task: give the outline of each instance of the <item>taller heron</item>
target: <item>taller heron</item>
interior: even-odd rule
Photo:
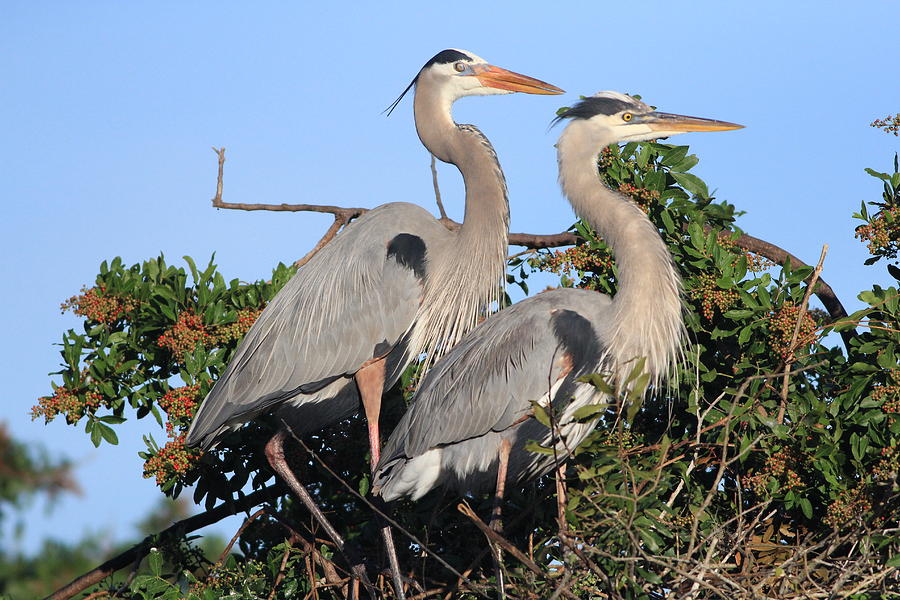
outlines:
[[[463,96],[508,94],[517,91],[533,94],[559,94],[562,90],[544,82],[491,65],[471,52],[449,48],[430,58],[393,106],[415,85],[414,112],[418,138],[435,157],[458,168],[464,180],[466,193],[465,216],[459,231],[449,231],[426,210],[411,203],[391,203],[376,207],[352,223],[300,270],[269,303],[240,344],[233,359],[201,405],[187,435],[187,444],[209,449],[226,433],[265,412],[275,410],[297,436],[314,431],[356,414],[361,400],[367,420],[372,468],[378,462],[380,450],[378,427],[382,392],[394,384],[405,366],[424,352],[435,357],[472,329],[485,309],[497,300],[505,267],[509,214],[506,184],[497,156],[488,139],[474,126],[454,123],[450,105]],[[344,542],[319,511],[285,461],[283,445],[287,432],[281,428],[265,447],[270,465],[302,500],[340,547]]]
[[[577,381],[583,375],[597,372],[609,374],[609,381],[623,392],[636,361],[643,358],[652,383],[659,385],[669,376],[680,350],[683,335],[681,281],[671,257],[655,226],[629,198],[606,187],[597,175],[597,155],[611,143],[648,140],[691,131],[717,131],[741,128],[736,124],[658,112],[633,97],[614,92],[601,92],[578,103],[558,118],[571,120],[557,143],[560,184],[577,214],[589,223],[610,246],[618,266],[618,291],[613,299],[591,290],[565,288],[552,290],[527,299],[489,318],[444,356],[426,375],[411,407],[388,440],[374,478],[373,491],[389,501],[406,495],[415,500],[442,483],[468,493],[495,486],[500,500],[507,482],[521,482],[547,473],[568,456],[596,425],[596,421],[581,423],[573,415],[582,406],[613,402],[590,384]],[[552,431],[533,417],[532,401],[553,409],[557,422]],[[555,454],[538,454],[524,449],[530,439],[556,450]]]

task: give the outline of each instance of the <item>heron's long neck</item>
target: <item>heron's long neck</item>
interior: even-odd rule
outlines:
[[[651,382],[658,384],[669,375],[680,352],[684,328],[682,320],[681,282],[669,253],[656,228],[643,212],[625,196],[610,189],[600,181],[597,170],[597,151],[616,140],[599,140],[583,128],[569,126],[560,138],[558,152],[561,185],[576,213],[590,224],[612,249],[618,269],[618,291],[612,302],[613,318],[605,321],[605,335],[617,365],[617,376],[621,378],[629,373],[636,358],[646,357],[646,370],[651,374]]]
[[[429,256],[425,293],[410,343],[411,352],[427,352],[430,362],[454,345],[474,327],[492,303],[498,301],[504,278],[508,241],[509,211],[506,182],[495,152],[487,138],[473,125],[457,125],[451,118],[449,102],[419,89],[414,103],[417,130],[421,140],[428,150],[441,160],[455,165],[462,175],[466,191],[464,220],[461,227],[454,235],[453,245]]]

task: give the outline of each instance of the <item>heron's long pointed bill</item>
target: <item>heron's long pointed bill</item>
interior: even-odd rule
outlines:
[[[485,86],[503,90],[533,94],[550,95],[563,94],[564,90],[540,80],[491,65],[475,70],[474,76]]]
[[[729,122],[660,112],[653,112],[644,122],[649,128],[655,131],[673,133],[711,131],[723,131],[739,129],[745,126]]]

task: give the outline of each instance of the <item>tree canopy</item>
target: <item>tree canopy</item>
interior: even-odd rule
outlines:
[[[556,518],[557,483],[549,476],[509,493],[503,537],[482,531],[489,500],[432,493],[418,503],[404,502],[396,508],[400,560],[411,586],[407,597],[493,597],[496,593],[488,543],[504,548],[510,596],[520,598],[885,598],[897,595],[900,557],[898,468],[900,464],[900,296],[896,285],[860,291],[865,308],[848,316],[822,279],[822,261],[816,268],[741,232],[735,206],[716,199],[705,182],[690,172],[699,160],[686,146],[654,142],[610,147],[599,156],[598,169],[607,184],[632,198],[660,229],[684,281],[688,340],[677,383],[620,406],[590,406],[580,417],[602,419],[591,437],[576,450],[560,486],[567,495],[563,524]],[[193,485],[193,499],[207,510],[154,535],[52,596],[59,599],[90,592],[123,598],[340,598],[347,584],[346,565],[268,469],[261,448],[275,424],[264,417],[229,436],[220,451],[204,454],[184,446],[184,435],[194,411],[226,365],[244,333],[297,267],[278,264],[267,282],[226,281],[211,258],[203,268],[185,256],[186,267],[171,265],[161,256],[128,266],[117,257],[102,264],[95,282],[63,305],[84,319],[83,329],[65,332],[53,390],[33,407],[34,418],[81,424],[94,445],[117,444],[116,425],[130,418],[154,420],[145,437],[144,476],[154,478],[161,492],[174,498]],[[341,532],[377,565],[383,564],[374,511],[366,497],[369,487],[364,423],[357,417],[295,442],[294,468]],[[509,258],[508,282],[526,291],[535,272],[555,273],[560,284],[616,294],[617,271],[608,248],[584,222],[576,222],[567,235],[520,241],[532,247]],[[895,155],[892,172],[868,171],[881,185],[881,198],[862,203],[854,235],[869,248],[871,265],[883,265],[900,281],[900,166]],[[191,530],[239,511],[249,516],[222,558],[214,561],[195,551]],[[385,401],[384,430],[389,432],[410,398],[417,372],[413,366]],[[896,116],[872,124],[896,135]],[[386,598],[391,596],[388,578],[380,574],[374,581]],[[133,578],[107,577],[121,568],[133,568]],[[825,310],[808,307],[813,293],[821,299]],[[553,428],[553,412],[536,415]],[[570,243],[564,251],[547,246]]]

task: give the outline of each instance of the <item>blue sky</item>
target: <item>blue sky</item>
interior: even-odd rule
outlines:
[[[216,183],[213,145],[227,147],[225,200],[248,202],[297,202],[373,206],[390,201],[412,201],[433,208],[428,156],[415,135],[408,99],[389,119],[381,114],[429,57],[447,46],[469,49],[496,64],[554,83],[569,92],[562,97],[516,95],[462,100],[455,108],[456,121],[476,123],[494,143],[509,182],[513,230],[552,234],[569,226],[574,219],[556,184],[555,132],[546,128],[558,107],[604,88],[639,94],[662,110],[740,122],[748,128],[725,134],[680,136],[702,160],[695,171],[722,197],[749,213],[739,221],[744,229],[814,263],[824,242],[831,246],[823,275],[852,312],[857,291],[888,280],[881,267],[863,267],[865,248],[852,238],[853,214],[862,199],[879,199],[881,186],[862,169],[889,170],[899,140],[867,126],[874,119],[900,110],[896,78],[897,3],[765,2],[735,4],[718,2],[396,3],[85,2],[12,1],[0,6],[0,176],[3,309],[8,327],[0,361],[6,388],[0,414],[16,436],[74,461],[84,495],[64,499],[48,514],[40,502],[28,513],[23,537],[6,547],[33,551],[45,535],[73,541],[87,530],[107,530],[117,540],[134,535],[132,525],[160,496],[152,482],[141,478],[141,433],[160,433],[154,421],[130,421],[119,429],[120,447],[95,450],[80,428],[29,421],[28,408],[50,389],[47,373],[57,369],[60,334],[79,323],[58,304],[94,280],[100,261],[119,255],[129,264],[164,253],[172,262],[187,254],[204,261],[214,252],[223,275],[248,280],[266,277],[276,263],[302,257],[329,224],[329,216],[215,211],[208,205]],[[441,168],[442,193],[451,216],[461,215],[462,188],[454,168]]]

